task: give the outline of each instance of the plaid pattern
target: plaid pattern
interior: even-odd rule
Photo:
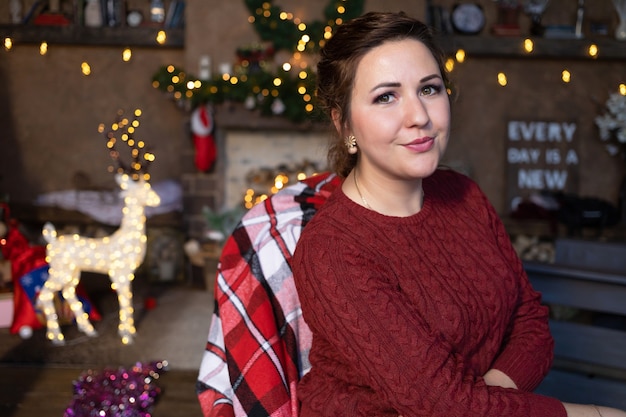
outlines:
[[[197,382],[197,394],[205,417],[259,416],[297,416],[299,409],[295,388],[298,381],[311,368],[307,357],[311,346],[311,333],[303,318],[289,263],[302,229],[341,181],[334,174],[322,174],[286,188],[250,210],[243,218],[224,246],[218,267],[215,291],[215,307]]]

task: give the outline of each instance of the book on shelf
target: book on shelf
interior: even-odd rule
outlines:
[[[103,26],[108,27],[118,27],[126,25],[126,9],[124,0],[101,0],[103,22]]]
[[[47,1],[37,0],[31,6],[24,15],[22,23],[25,24],[31,24],[34,20],[36,16],[37,16],[45,10],[47,6]]]
[[[185,0],[171,0],[167,11],[166,16],[164,23],[164,28],[182,28],[184,25],[184,20]]]
[[[74,24],[77,26],[84,26],[84,18],[85,4],[85,0],[74,0],[73,6],[74,10]]]

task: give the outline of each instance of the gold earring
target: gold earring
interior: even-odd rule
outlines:
[[[357,143],[356,138],[354,135],[350,135],[345,138],[345,144],[349,152],[350,151],[355,151],[357,146]]]

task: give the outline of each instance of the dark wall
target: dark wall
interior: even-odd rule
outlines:
[[[94,186],[112,186],[113,179],[106,169],[111,163],[103,136],[97,130],[99,123],[112,124],[119,108],[131,113],[137,107],[143,111],[136,137],[144,140],[158,158],[150,169],[154,180],[179,177],[181,169],[180,147],[187,139],[183,126],[185,115],[166,97],[151,86],[151,75],[162,65],[170,63],[181,65],[183,50],[148,48],[134,48],[131,62],[122,62],[120,47],[80,47],[51,45],[48,53],[44,57],[39,54],[37,45],[16,45],[13,50],[0,52],[0,85],[3,109],[0,142],[2,157],[0,169],[0,189],[15,201],[28,201],[43,192],[73,188],[72,178],[80,171],[90,177]],[[81,73],[81,62],[88,62],[93,72],[87,77]]]
[[[200,55],[210,55],[214,72],[220,62],[233,62],[235,48],[259,41],[247,19],[248,14],[243,1],[187,0],[187,27],[185,49],[135,48],[132,61],[126,63],[121,60],[121,47],[99,47],[51,46],[47,56],[40,56],[36,45],[16,45],[12,51],[0,51],[0,190],[15,200],[29,200],[41,192],[71,188],[74,174],[82,170],[96,185],[111,186],[112,178],[106,169],[110,162],[103,141],[96,130],[99,123],[109,123],[118,109],[142,108],[144,112],[140,136],[153,147],[158,159],[151,169],[155,180],[180,176],[192,162],[180,154],[191,146],[184,126],[189,116],[151,86],[151,76],[161,65],[173,63],[197,74]],[[597,60],[484,58],[468,56],[467,61],[457,66],[452,75],[460,89],[459,99],[454,105],[453,133],[447,157],[448,161],[467,170],[480,184],[500,211],[506,211],[506,122],[511,119],[573,121],[578,125],[581,158],[579,192],[616,201],[618,184],[624,173],[623,167],[606,153],[600,143],[593,119],[611,91],[621,82],[625,82],[624,61]],[[420,18],[424,17],[425,1],[401,0],[369,0],[365,2],[366,10],[404,10]],[[552,0],[544,19],[545,23],[573,23],[575,19],[576,1]],[[587,19],[605,21],[612,30],[618,20],[610,0],[587,1]],[[273,2],[312,20],[319,18],[326,1],[281,1]],[[488,27],[496,21],[496,9],[493,0],[480,0],[488,16]],[[507,88],[498,87],[494,76],[504,70],[510,79]],[[80,65],[84,60],[90,62],[93,72],[88,78],[81,74]],[[560,72],[566,68],[572,72],[573,78],[570,84],[560,82]],[[527,34],[530,20],[522,14],[519,21]],[[432,2],[450,8],[454,1],[440,0]],[[1,3],[0,20],[6,14]]]

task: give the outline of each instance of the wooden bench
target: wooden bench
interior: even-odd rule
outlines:
[[[550,324],[555,341],[555,359],[553,368],[536,392],[558,398],[562,401],[580,403],[591,403],[626,409],[626,267],[621,267],[626,260],[626,245],[614,245],[567,241],[556,245],[556,264],[525,261],[524,265],[533,287],[542,293],[544,303],[551,306],[554,311],[564,307],[583,312],[576,319],[562,320],[551,319]]]

